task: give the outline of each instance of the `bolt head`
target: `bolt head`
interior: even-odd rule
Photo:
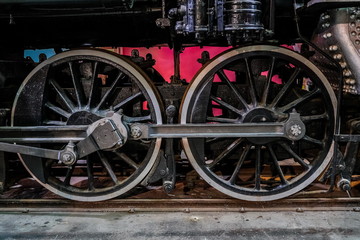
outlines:
[[[141,129],[139,127],[135,126],[136,127],[132,127],[131,130],[131,136],[135,138],[137,138],[141,137],[142,133]]]
[[[70,164],[75,160],[74,156],[70,153],[64,153],[63,155],[62,153],[61,160],[64,164]]]
[[[71,160],[72,158],[72,156],[70,154],[67,153],[63,154],[62,159],[62,160],[67,161]]]
[[[291,126],[290,129],[290,133],[294,136],[298,136],[302,133],[301,128],[301,126],[297,124],[295,124]]]

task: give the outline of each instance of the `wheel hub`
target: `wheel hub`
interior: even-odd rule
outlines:
[[[89,125],[87,132],[89,136],[92,135],[93,140],[97,143],[98,147],[102,150],[113,151],[123,146],[126,142],[128,138],[129,134],[129,129],[122,119],[124,115],[117,113],[109,112],[107,117],[101,119]],[[110,127],[106,127],[107,124]]]
[[[257,108],[250,110],[246,115],[243,121],[245,123],[259,123],[272,122],[276,122],[277,120],[273,111],[270,110],[265,108]],[[261,144],[266,144],[276,140],[277,139],[271,138],[247,138],[247,140],[254,144],[258,145]]]
[[[101,117],[93,113],[86,111],[80,111],[72,114],[69,118],[67,122],[67,125],[89,125],[101,119]]]

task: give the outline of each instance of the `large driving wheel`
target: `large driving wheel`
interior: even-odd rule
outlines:
[[[18,92],[12,111],[12,122],[13,126],[88,125],[115,112],[121,112],[125,124],[140,123],[162,124],[161,105],[156,90],[143,72],[137,67],[123,57],[104,51],[90,50],[74,50],[59,54],[39,64],[27,77]],[[135,187],[147,176],[154,164],[158,154],[161,143],[161,138],[151,140],[129,140],[120,148],[114,151],[98,151],[76,161],[73,165],[67,166],[55,160],[26,156],[21,156],[22,161],[31,175],[45,187],[53,192],[66,198],[83,201],[97,201],[109,199],[126,193]],[[44,143],[35,146],[51,149],[63,149],[69,141],[55,140]]]
[[[219,55],[201,69],[190,84],[184,97],[181,109],[181,123],[208,123],[210,129],[213,124],[254,124],[255,129],[257,124],[284,122],[289,119],[291,113],[300,114],[300,118],[306,127],[294,124],[289,131],[294,135],[305,134],[300,140],[293,141],[285,138],[260,138],[255,136],[246,138],[231,138],[227,137],[194,139],[186,138],[182,140],[184,149],[190,161],[202,178],[219,191],[236,198],[252,201],[267,201],[282,198],[297,192],[312,183],[323,171],[327,166],[333,154],[333,139],[336,99],[332,90],[325,77],[316,66],[296,52],[281,47],[261,45],[240,48],[227,51]]]

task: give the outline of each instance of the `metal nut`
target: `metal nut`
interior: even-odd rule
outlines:
[[[142,134],[142,132],[140,128],[141,127],[135,126],[131,128],[131,136],[134,138],[140,138]]]
[[[298,136],[302,133],[301,128],[301,126],[297,124],[295,124],[291,126],[290,129],[290,133],[294,136]]]
[[[65,164],[72,164],[75,159],[76,158],[72,155],[74,154],[68,153],[63,153],[61,157],[61,161]]]

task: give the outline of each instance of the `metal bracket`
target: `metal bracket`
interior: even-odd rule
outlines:
[[[176,167],[174,155],[174,139],[170,138],[165,140],[165,150],[160,152],[160,159],[158,164],[155,170],[152,174],[148,182],[153,183],[162,179],[163,183],[163,188],[166,193],[170,193],[175,188],[176,174]],[[168,123],[173,123],[173,120],[177,112],[175,105],[169,105],[166,110],[167,120]]]
[[[175,188],[176,176],[176,166],[174,154],[174,139],[170,138],[165,140],[165,152],[166,164],[168,172],[166,176],[163,179],[163,186],[164,190],[166,193],[170,193]],[[177,108],[173,105],[169,105],[166,110],[167,119],[167,123],[171,124],[174,122],[174,118],[177,112]]]
[[[352,133],[359,133],[360,129],[360,119],[354,119],[349,121],[350,129],[350,134],[348,135],[336,135],[338,141],[346,141],[347,143],[344,156],[342,163],[338,168],[340,173],[340,179],[337,184],[340,189],[347,192],[350,197],[351,183],[351,177],[353,173],[355,165],[357,159],[356,157],[359,149],[360,135],[358,134],[351,134]]]
[[[150,183],[154,183],[164,178],[168,173],[168,169],[166,165],[166,159],[163,151],[160,151],[159,156],[159,160],[154,171],[154,172],[151,173],[149,179],[146,181],[145,185],[149,184]]]

